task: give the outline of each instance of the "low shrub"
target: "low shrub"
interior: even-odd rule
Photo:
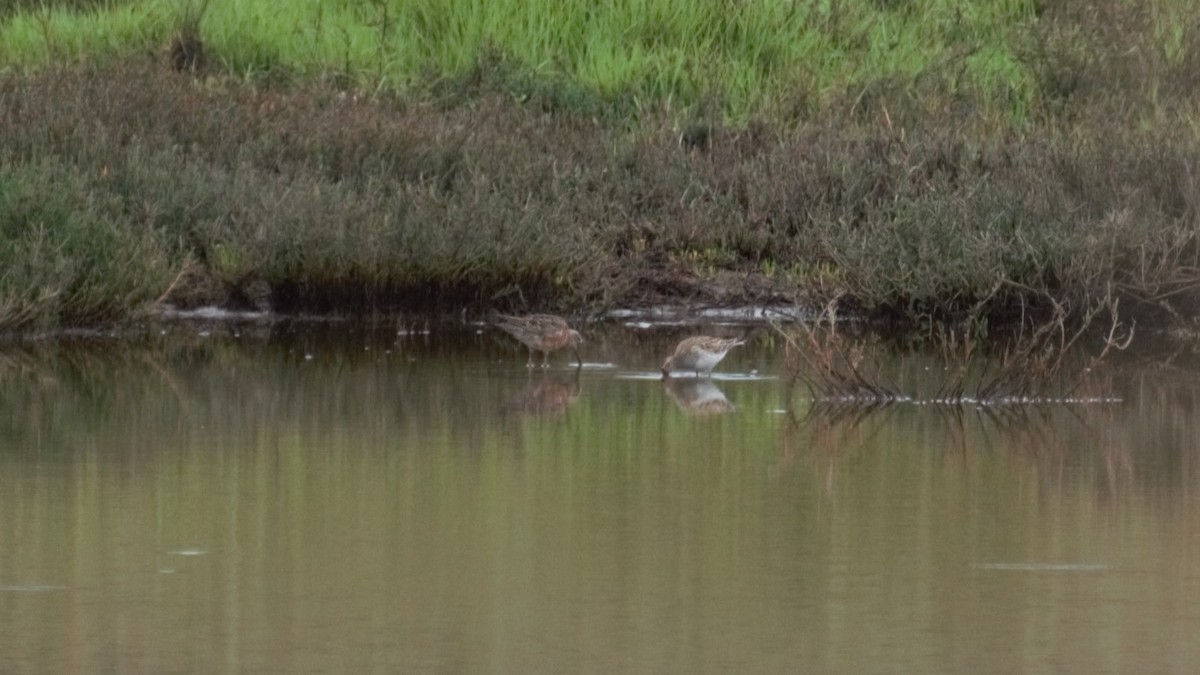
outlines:
[[[255,281],[270,285],[277,310],[355,311],[520,304],[576,310],[651,301],[823,301],[837,294],[857,309],[915,320],[931,317],[994,323],[1054,302],[1076,312],[1113,293],[1127,310],[1188,317],[1195,310],[1198,269],[1195,167],[1200,159],[1200,137],[1180,99],[1150,127],[1126,117],[1087,114],[1018,131],[953,105],[919,114],[881,98],[852,116],[833,109],[796,127],[768,120],[733,127],[715,113],[681,121],[668,110],[648,110],[635,120],[587,115],[485,92],[454,102],[367,97],[333,78],[302,87],[259,86],[216,77],[196,78],[156,63],[137,60],[0,78],[0,128],[21,130],[0,136],[0,245],[9,264],[0,301],[8,326],[115,319],[135,313],[163,294],[182,270],[198,266],[227,289]]]

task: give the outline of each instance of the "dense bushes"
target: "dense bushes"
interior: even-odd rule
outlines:
[[[1196,173],[1200,152],[1195,86],[1196,32],[1187,21],[1164,40],[1163,23],[1112,5],[1064,2],[1048,7],[1013,40],[1026,73],[1021,116],[996,109],[994,97],[955,88],[947,77],[884,78],[798,109],[775,100],[746,121],[730,121],[719,102],[677,108],[651,99],[631,110],[620,96],[607,105],[576,81],[543,79],[513,96],[522,65],[488,51],[469,73],[446,76],[422,92],[364,91],[342,76],[270,81],[173,70],[168,53],[6,74],[0,84],[0,136],[0,325],[11,327],[118,320],[161,299],[199,303],[204,295],[180,293],[180,272],[201,270],[228,301],[249,283],[268,283],[277,308],[343,311],[519,305],[581,310],[627,303],[667,300],[816,302],[838,293],[863,309],[904,316],[1003,318],[1013,309],[1058,301],[1077,308],[1111,293],[1144,310],[1189,315],[1200,278]]]

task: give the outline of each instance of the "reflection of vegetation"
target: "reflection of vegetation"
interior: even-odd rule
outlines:
[[[9,346],[0,351],[0,407],[13,413],[0,419],[0,435],[12,443],[0,444],[13,451],[30,450],[33,443],[45,452],[74,451],[89,435],[114,425],[114,415],[125,415],[146,422],[130,430],[131,447],[151,438],[161,418],[177,418],[188,413],[192,400],[199,395],[192,380],[195,373],[228,361],[237,344],[177,334],[167,339],[149,334],[127,335],[120,339],[97,335]],[[141,433],[147,437],[134,440]]]
[[[124,661],[161,671],[180,663],[206,671],[251,670],[282,659],[333,672],[348,662],[368,671],[383,659],[403,672],[438,664],[449,670],[572,669],[582,653],[616,671],[645,664],[774,673],[798,662],[820,662],[835,671],[877,670],[926,658],[930,635],[947,636],[956,664],[975,665],[974,654],[1009,648],[1020,671],[1060,659],[1106,667],[1114,645],[1134,644],[1150,625],[1178,636],[1155,664],[1187,663],[1192,643],[1175,610],[1193,606],[1199,409],[1194,369],[1138,371],[1120,387],[1142,389],[1137,406],[1041,407],[1025,431],[1002,428],[964,408],[956,430],[941,409],[896,406],[857,420],[780,415],[774,382],[721,382],[742,413],[698,419],[680,415],[657,381],[615,379],[584,370],[587,390],[567,415],[512,419],[497,404],[530,379],[487,334],[400,336],[397,326],[279,327],[270,336],[196,335],[111,349],[99,343],[33,346],[0,358],[0,513],[0,542],[8,584],[35,581],[62,584],[95,599],[47,616],[82,628],[53,633],[41,622],[22,621],[28,602],[3,602],[12,663],[65,654],[60,670]],[[974,564],[1007,563],[1110,563],[1117,574],[1081,579],[1059,575],[987,576]],[[1104,610],[1078,624],[1044,610],[1047,601]],[[153,631],[154,621],[111,621],[111,616],[161,618],[174,642]],[[548,656],[529,659],[529,636],[544,636]],[[161,555],[183,547],[211,551],[200,559]],[[54,411],[53,424],[42,424],[28,413]],[[390,646],[363,654],[365,637]],[[1078,592],[1082,585],[1099,583],[1104,593]],[[905,360],[900,367],[923,373],[923,364]],[[321,648],[296,655],[305,639]]]
[[[860,466],[870,466],[880,473],[866,482],[891,483],[889,472],[909,472],[932,465],[934,474],[977,475],[1000,462],[1006,470],[1028,475],[1034,487],[1029,496],[1054,502],[1062,495],[1082,488],[1090,503],[1108,504],[1125,501],[1133,494],[1150,494],[1163,502],[1177,497],[1200,477],[1191,467],[1198,460],[1195,444],[1186,438],[1196,431],[1197,408],[1194,397],[1140,382],[1141,394],[1151,394],[1138,409],[1125,404],[986,406],[899,406],[871,407],[816,403],[806,414],[782,415],[772,473],[778,481],[801,470],[807,472],[829,498],[849,489],[861,489]],[[956,491],[963,480],[954,478],[941,487]]]
[[[899,385],[883,371],[881,342],[876,334],[848,337],[839,324],[836,298],[812,322],[798,322],[796,330],[786,331],[778,324],[773,324],[786,342],[785,367],[793,380],[805,383],[816,402],[854,407],[866,407],[898,403],[991,406],[1068,400],[1077,393],[1112,350],[1124,350],[1132,340],[1133,328],[1125,329],[1117,313],[1118,302],[1110,297],[1088,308],[1069,328],[1067,309],[1052,301],[1053,315],[1032,325],[1023,316],[1013,334],[1001,340],[999,357],[982,357],[978,352],[979,339],[940,329],[935,339],[941,358],[920,392]],[[1110,320],[1105,334],[1101,336],[1099,349],[1082,361],[1078,361],[1080,339],[1095,332],[1094,323],[1105,316]]]
[[[472,453],[505,453],[514,428],[522,429],[525,453],[558,446],[599,459],[614,450],[623,456],[629,450],[626,426],[611,423],[618,417],[634,427],[661,422],[671,439],[688,439],[693,432],[655,382],[618,381],[603,388],[609,394],[596,400],[581,395],[588,371],[529,373],[510,358],[512,343],[484,335],[435,329],[433,336],[409,332],[403,322],[382,321],[377,324],[182,324],[169,328],[169,335],[127,336],[123,339],[36,343],[0,351],[0,406],[11,413],[3,419],[10,449],[26,447],[33,441],[65,451],[97,428],[113,427],[118,419],[138,420],[139,443],[152,444],[156,435],[169,445],[184,436],[242,438],[261,433],[300,435],[315,443],[344,441],[404,453],[420,453],[422,448],[450,448]],[[495,357],[482,366],[458,355],[461,350],[483,350]],[[769,387],[753,387],[742,394],[751,402],[775,395]],[[547,424],[513,425],[512,413],[530,413]],[[596,443],[564,442],[575,434],[595,435]],[[762,429],[762,442],[768,446],[769,429]],[[554,415],[570,408],[571,415]]]
[[[102,340],[42,344],[0,351],[0,454],[67,458],[87,447],[153,465],[185,451],[212,452],[265,445],[282,453],[305,452],[310,462],[367,461],[363,454],[392,462],[434,464],[462,472],[461,462],[501,465],[514,455],[537,467],[569,456],[580,480],[595,480],[615,466],[624,471],[671,472],[670,463],[715,459],[738,477],[776,462],[775,476],[811,462],[831,482],[841,466],[899,447],[961,458],[1001,449],[1047,471],[1044,480],[1067,480],[1048,471],[1058,465],[1096,480],[1095,490],[1128,489],[1129,484],[1182,485],[1192,479],[1174,474],[1194,459],[1195,406],[1188,362],[1171,371],[1139,365],[1140,393],[1110,383],[1111,394],[1141,405],[891,406],[865,415],[863,405],[815,402],[810,413],[763,417],[791,398],[769,383],[614,380],[584,371],[529,374],[510,359],[459,359],[460,349],[482,349],[499,358],[511,345],[476,335],[397,336],[396,324],[375,326],[277,327],[268,335],[232,337],[234,330],[201,338],[195,328],[118,344]],[[900,391],[935,391],[943,362],[931,355],[894,355],[881,350],[873,354]],[[738,405],[739,413],[702,419],[677,413],[680,406],[726,409],[725,393],[705,389],[719,384]],[[1141,464],[1138,452],[1152,452],[1159,461]],[[726,480],[719,470],[704,480]],[[324,453],[337,447],[341,461]]]

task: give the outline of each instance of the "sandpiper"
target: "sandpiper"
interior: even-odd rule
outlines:
[[[741,338],[721,338],[706,336],[695,336],[682,340],[673,352],[663,363],[661,369],[664,377],[669,377],[672,370],[694,371],[698,375],[711,376],[712,369],[723,359],[729,350],[745,343]]]
[[[520,316],[500,315],[496,325],[529,348],[527,367],[534,367],[533,355],[536,350],[543,353],[542,367],[548,367],[547,360],[550,352],[569,346],[573,348],[579,367],[583,367],[578,347],[584,342],[579,332],[570,328],[565,319],[557,316],[544,314]]]

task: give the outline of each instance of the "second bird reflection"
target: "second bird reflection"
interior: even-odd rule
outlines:
[[[680,409],[689,414],[696,415],[706,415],[721,414],[733,411],[735,407],[712,380],[695,378],[682,379],[672,378],[665,378],[661,381],[664,390]]]

